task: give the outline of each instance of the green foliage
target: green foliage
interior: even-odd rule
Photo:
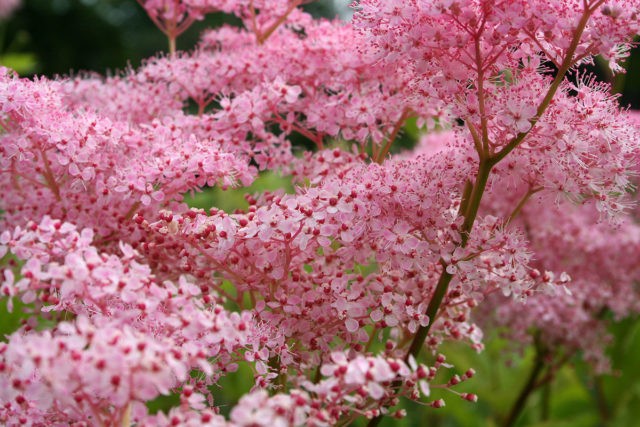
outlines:
[[[37,66],[37,62],[35,54],[31,53],[9,53],[0,56],[0,64],[1,64],[16,71],[18,74],[22,75],[30,73],[34,71]]]
[[[227,417],[231,409],[244,394],[248,393],[254,382],[254,375],[248,363],[240,362],[237,371],[226,375],[220,379],[219,383],[211,387],[216,405],[220,408],[220,412]]]
[[[65,75],[71,72],[94,71],[101,73],[115,72],[129,66],[137,67],[147,58],[167,52],[167,39],[154,25],[140,6],[135,0],[23,0],[23,5],[6,24],[0,23],[0,34],[4,29],[5,37],[0,36],[0,64],[10,67],[22,75],[42,74],[50,76],[58,74]],[[239,26],[238,19],[224,14],[209,14],[204,20],[194,23],[177,41],[180,50],[192,50],[204,30],[226,23]],[[334,11],[329,1],[322,1],[305,6],[315,16],[331,17]]]
[[[5,337],[18,329],[22,321],[28,316],[23,312],[21,303],[14,301],[14,306],[11,312],[8,309],[8,299],[0,299],[0,341],[6,341]]]
[[[611,374],[599,376],[577,356],[558,371],[546,390],[543,386],[533,393],[515,426],[550,427],[598,427],[602,426],[623,427],[636,425],[640,415],[640,365],[636,362],[640,350],[640,319],[629,319],[612,325],[611,329],[614,339],[609,352],[613,369]],[[467,402],[449,391],[432,388],[432,399],[445,398],[446,406],[440,410],[404,401],[402,406],[407,408],[409,416],[404,420],[385,419],[381,426],[490,427],[502,426],[506,416],[521,390],[533,365],[534,353],[532,347],[522,348],[522,355],[515,354],[507,342],[494,336],[486,338],[486,349],[479,354],[462,343],[447,343],[441,350],[455,368],[444,372],[432,384],[445,383],[455,373],[461,374],[470,366],[476,370],[476,375],[471,379],[455,387],[457,391],[478,394],[480,400],[476,403]],[[545,400],[545,392],[550,394]]]
[[[213,207],[221,209],[231,214],[235,209],[245,210],[249,206],[245,199],[245,194],[254,194],[269,191],[283,190],[289,193],[293,192],[293,186],[289,178],[283,177],[273,172],[270,171],[261,173],[251,186],[244,188],[235,188],[223,190],[221,187],[207,188],[200,192],[195,193],[185,196],[185,202],[190,206],[207,210]]]

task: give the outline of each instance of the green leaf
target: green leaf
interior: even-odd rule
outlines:
[[[8,53],[0,56],[0,65],[5,66],[14,70],[20,75],[28,74],[32,73],[36,70],[37,66],[37,59],[35,54],[31,53]]]

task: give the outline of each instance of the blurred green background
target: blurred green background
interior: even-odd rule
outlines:
[[[135,0],[25,0],[22,6],[11,18],[0,22],[0,63],[15,69],[23,76],[39,75],[54,76],[90,70],[105,74],[112,73],[129,66],[137,68],[145,58],[166,50],[166,39],[155,27]],[[612,375],[596,376],[575,356],[557,372],[552,382],[533,393],[517,424],[540,427],[581,426],[640,426],[640,320],[628,319],[612,325],[610,329],[616,340],[609,349],[613,367]],[[382,425],[463,427],[500,426],[525,382],[534,362],[534,351],[530,347],[514,355],[497,336],[487,336],[487,350],[480,354],[460,344],[447,344],[443,351],[461,373],[472,366],[478,375],[455,389],[478,394],[481,399],[476,403],[470,403],[451,393],[434,391],[434,398],[444,397],[448,406],[437,410],[414,404],[408,404],[409,417],[400,421],[386,419]],[[246,191],[255,192],[285,187],[291,189],[287,181],[271,173],[265,173],[250,189],[222,191],[216,188],[188,198],[190,205],[202,207],[217,206],[229,211],[246,206],[243,195]],[[636,47],[629,62],[627,75],[618,77],[614,87],[621,93],[621,104],[640,110],[640,55]],[[224,413],[251,387],[252,380],[250,371],[241,369],[238,373],[223,380],[215,393]],[[214,14],[192,26],[178,41],[178,49],[191,49],[203,29],[226,22],[236,22],[232,18]],[[8,314],[4,303],[0,303],[0,337],[14,331],[21,321],[19,308]],[[322,1],[306,6],[316,16],[334,17],[336,10],[331,1]],[[166,409],[177,401],[174,397],[163,397],[149,404],[153,410]],[[597,63],[592,69],[603,79],[610,79],[605,66]],[[415,129],[407,128],[405,138],[415,139]]]
[[[5,22],[0,22],[0,62],[8,66],[13,65],[21,75],[41,74],[50,76],[88,70],[104,74],[130,66],[138,67],[143,59],[166,51],[167,39],[154,25],[136,0],[23,0],[22,7]],[[220,13],[208,15],[204,20],[194,23],[178,40],[178,49],[187,50],[193,47],[204,29],[220,25],[225,22],[238,23],[237,19]],[[336,15],[332,0],[324,0],[304,6],[307,10],[318,16],[330,17]]]

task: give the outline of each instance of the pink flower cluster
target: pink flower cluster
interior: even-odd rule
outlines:
[[[195,20],[214,10],[237,15],[245,28],[224,27],[206,32],[196,50],[151,58],[142,67],[109,78],[88,74],[73,78],[25,80],[6,69],[0,71],[0,183],[4,191],[0,206],[1,295],[11,304],[18,298],[29,319],[0,345],[0,422],[9,425],[333,425],[364,417],[403,416],[395,407],[402,395],[439,409],[445,401],[430,398],[430,389],[442,388],[471,402],[478,397],[452,388],[473,376],[473,369],[439,384],[438,370],[451,367],[439,353],[442,342],[456,339],[482,350],[484,331],[499,326],[512,340],[581,353],[599,369],[607,366],[602,350],[603,312],[620,318],[640,312],[637,290],[640,232],[633,191],[640,160],[638,121],[618,106],[607,85],[598,83],[579,68],[598,54],[608,57],[615,72],[638,29],[639,1],[483,1],[477,0],[359,1],[353,23],[313,19],[299,8],[303,1],[140,0],[175,49],[175,38]],[[184,194],[234,186],[247,187],[267,169],[289,177],[296,187],[291,195],[278,191],[246,196],[248,208],[229,211],[188,208]],[[210,391],[222,376],[232,375],[242,365],[253,373],[254,382],[225,418]],[[410,118],[426,133],[413,152],[388,154]],[[166,413],[150,414],[145,403],[168,393],[179,396],[180,404]],[[299,153],[293,139],[302,139],[315,148]],[[431,362],[419,363],[421,349],[429,350]]]
[[[0,3],[0,19],[6,19],[10,17],[14,12],[21,4],[21,0],[2,0]]]

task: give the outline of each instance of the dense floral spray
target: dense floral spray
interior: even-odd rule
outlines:
[[[33,314],[0,348],[0,422],[5,425],[167,426],[172,425],[246,426],[345,425],[366,416],[374,426],[382,416],[405,416],[396,406],[402,396],[439,408],[445,401],[430,397],[431,388],[446,388],[467,401],[478,399],[458,384],[474,376],[473,369],[440,382],[448,366],[438,347],[446,340],[461,340],[481,351],[484,328],[507,327],[510,339],[582,351],[597,369],[605,370],[601,315],[606,309],[619,318],[639,312],[640,229],[633,199],[640,152],[638,119],[619,107],[609,88],[579,68],[601,54],[617,73],[640,27],[639,0],[360,0],[351,23],[313,19],[301,9],[302,0],[138,0],[169,40],[170,53],[149,59],[140,69],[109,78],[92,75],[70,78],[25,80],[6,68],[0,71],[0,209],[1,294]],[[291,177],[296,191],[247,196],[248,208],[232,212],[188,208],[183,195],[210,187],[248,186],[266,169]],[[256,381],[225,418],[220,414],[210,388],[241,365],[250,367]],[[236,15],[244,25],[207,31],[193,52],[176,51],[176,38],[195,20],[219,11]],[[389,155],[406,121],[415,119],[426,134],[413,152]],[[151,414],[144,403],[171,392],[180,394],[180,403],[168,413]],[[290,141],[294,134],[316,148],[299,155]]]

